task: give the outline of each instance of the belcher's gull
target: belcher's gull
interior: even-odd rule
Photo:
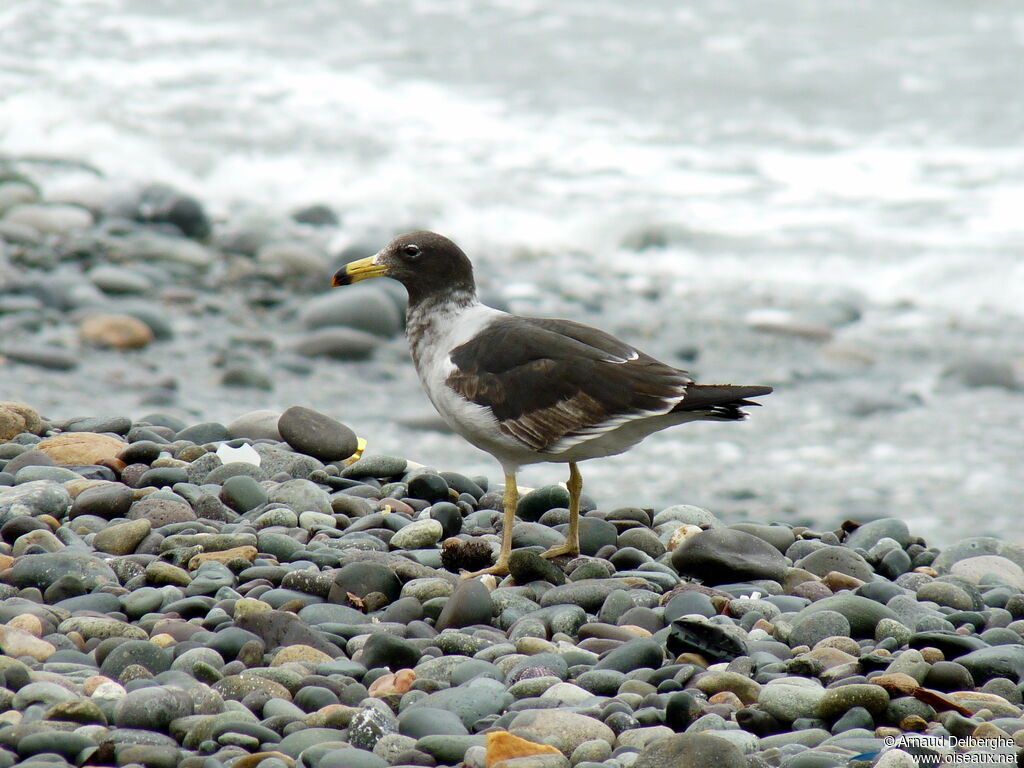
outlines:
[[[686,373],[649,356],[605,332],[572,321],[521,317],[479,303],[470,260],[454,242],[433,232],[419,231],[398,236],[376,255],[347,264],[333,276],[334,287],[385,275],[402,283],[408,291],[407,335],[415,368],[431,402],[455,432],[499,461],[505,474],[503,536],[496,564],[477,573],[507,574],[518,494],[515,474],[522,465],[544,462],[569,463],[569,526],[565,542],[546,551],[544,557],[579,554],[580,461],[622,453],[656,431],[694,420],[739,421],[747,416],[740,408],[757,404],[747,399],[772,393],[770,386],[699,385]]]

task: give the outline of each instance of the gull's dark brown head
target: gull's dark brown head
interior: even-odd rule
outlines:
[[[463,251],[449,239],[431,231],[415,231],[398,236],[375,255],[347,264],[334,275],[331,285],[338,287],[377,277],[389,277],[402,283],[409,292],[410,302],[416,302],[423,298],[451,293],[475,293],[475,287],[471,262]]]

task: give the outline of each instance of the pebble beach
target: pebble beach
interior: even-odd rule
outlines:
[[[324,276],[359,249],[328,256],[325,234],[338,219],[325,205],[295,211],[283,230],[214,226],[200,202],[165,185],[45,197],[31,175],[8,170],[0,185],[0,495],[0,765],[219,768],[383,768],[387,766],[466,766],[470,768],[899,768],[948,764],[1017,765],[1024,737],[1024,548],[1000,537],[976,536],[935,547],[893,515],[819,525],[745,520],[680,500],[657,508],[606,505],[585,491],[580,557],[545,561],[537,554],[562,540],[567,493],[555,484],[526,491],[519,503],[510,577],[460,578],[490,562],[500,535],[501,489],[491,477],[416,455],[384,455],[316,398],[266,406],[278,379],[397,353],[404,296],[382,287],[321,295]],[[337,395],[350,413],[379,397],[382,378],[352,376]],[[55,382],[80,389],[77,402],[104,406],[75,416],[53,412]],[[1012,369],[972,368],[975,384],[1016,392]],[[232,398],[237,417],[222,421],[185,418],[188,412],[210,412],[209,400]],[[265,329],[269,317],[294,323],[295,333],[282,349]],[[131,414],[110,407],[109,393],[133,393]],[[197,330],[207,319],[222,329],[220,347]]]
[[[359,457],[355,433],[329,417],[298,405],[278,416],[255,412],[231,424],[186,424],[165,415],[47,421],[25,404],[4,403],[0,482],[0,765],[69,766],[382,768],[386,766],[469,766],[473,768],[722,768],[940,765],[939,756],[966,755],[977,764],[1016,764],[1024,738],[1024,550],[994,538],[972,538],[942,552],[928,546],[896,518],[820,531],[784,525],[732,524],[699,507],[595,509],[590,501],[581,520],[581,556],[550,563],[536,554],[561,539],[567,493],[560,485],[534,489],[519,501],[510,577],[461,579],[457,572],[486,565],[498,544],[501,493],[484,478],[433,470],[392,455]]]

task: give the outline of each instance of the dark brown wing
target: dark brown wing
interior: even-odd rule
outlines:
[[[447,385],[466,399],[491,410],[502,430],[531,448],[542,452],[561,442],[560,449],[632,419],[669,412],[680,402],[692,380],[686,373],[662,363],[602,331],[572,321],[509,317],[491,323],[470,341],[453,350],[450,358],[456,369],[447,379]]]

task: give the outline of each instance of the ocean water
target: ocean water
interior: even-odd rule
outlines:
[[[628,455],[584,466],[587,489],[602,505],[698,502],[726,515],[832,524],[846,517],[901,516],[933,541],[987,532],[1024,540],[1015,523],[1024,508],[1024,392],[963,386],[943,373],[952,363],[980,358],[1011,366],[1024,381],[1024,8],[1019,2],[796,0],[631,3],[618,0],[307,0],[6,0],[0,6],[0,155],[76,157],[116,179],[169,182],[198,196],[223,220],[245,207],[280,212],[322,201],[340,211],[345,224],[336,246],[420,225],[452,235],[474,258],[484,286],[524,312],[562,315],[597,323],[711,380],[775,384],[778,390],[745,425],[700,425],[653,438]],[[349,418],[384,450],[431,458],[429,463],[499,476],[495,463],[454,438],[395,425],[394,415],[412,419],[427,406],[398,350],[379,363],[389,371],[366,388],[378,394]],[[782,317],[838,325],[828,343],[753,330],[753,321]],[[292,404],[297,396],[347,418],[328,379],[311,391],[283,385],[263,407]],[[562,479],[559,466],[526,470],[527,485]],[[234,403],[204,402],[205,417],[231,419]],[[49,401],[75,411],[73,394],[49,393]]]

